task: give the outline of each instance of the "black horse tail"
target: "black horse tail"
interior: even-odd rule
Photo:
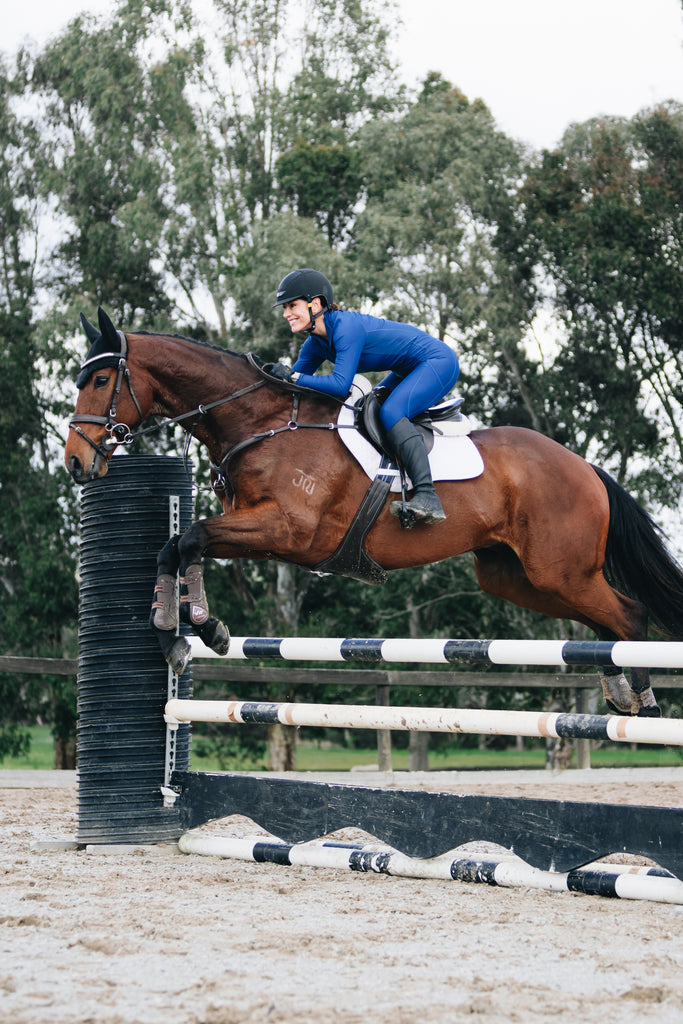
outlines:
[[[683,570],[664,545],[661,530],[636,500],[602,469],[592,466],[608,493],[610,515],[605,557],[605,574],[614,588],[646,606],[651,620],[658,631],[670,640],[683,640]]]

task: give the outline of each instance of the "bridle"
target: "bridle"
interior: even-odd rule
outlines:
[[[117,331],[121,344],[121,352],[95,356],[95,360],[99,362],[103,359],[113,358],[119,355],[116,378],[108,415],[84,414],[73,414],[69,421],[69,428],[73,430],[104,458],[108,458],[109,454],[120,444],[130,445],[136,436],[127,424],[116,421],[117,405],[124,379],[141,421],[144,417],[139,403],[134,391],[127,363],[128,349],[127,338],[123,332]],[[103,425],[109,436],[98,445],[78,424],[81,423]],[[87,360],[82,368],[87,367]]]

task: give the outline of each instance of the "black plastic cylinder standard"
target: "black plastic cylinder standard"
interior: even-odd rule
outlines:
[[[178,814],[173,806],[165,806],[162,792],[166,771],[166,726],[163,716],[168,695],[169,671],[149,622],[158,553],[174,532],[184,532],[192,523],[192,483],[183,458],[136,455],[113,457],[107,475],[82,487],[81,501],[78,726],[78,841],[82,843],[155,843],[176,840],[181,833]],[[190,729],[182,725],[173,738],[175,768],[185,771],[189,766]],[[191,677],[189,669],[177,682],[177,694],[191,696]]]

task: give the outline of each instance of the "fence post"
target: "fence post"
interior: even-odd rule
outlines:
[[[391,730],[377,730],[378,770],[384,772],[392,771]],[[390,706],[390,686],[383,684],[376,685],[376,706]]]

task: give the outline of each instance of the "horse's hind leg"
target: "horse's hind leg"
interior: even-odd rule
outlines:
[[[532,583],[516,553],[504,544],[475,550],[475,566],[481,587],[486,592],[548,616],[560,619],[565,618],[581,622],[594,631],[600,640],[633,639],[645,639],[647,634],[647,613],[642,605],[614,591],[607,583],[601,573],[596,573],[591,581],[566,590],[576,595],[574,602],[570,603],[554,590],[544,590]],[[650,683],[648,669],[632,669],[630,685],[621,669],[611,665],[604,667],[601,682],[603,694],[610,710],[618,714],[657,717],[660,713]],[[621,637],[605,622],[617,620],[623,624]]]

